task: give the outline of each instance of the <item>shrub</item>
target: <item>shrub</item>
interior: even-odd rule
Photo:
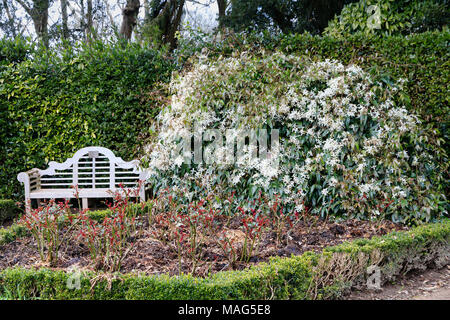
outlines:
[[[435,181],[441,181],[442,177],[437,169],[438,165],[431,155],[433,151],[427,143],[427,136],[418,117],[406,110],[393,96],[405,96],[401,82],[388,84],[371,76],[356,65],[345,66],[336,61],[313,61],[305,57],[264,52],[252,54],[243,52],[240,56],[207,61],[203,57],[190,71],[172,81],[173,94],[171,104],[159,114],[160,132],[153,144],[148,146],[151,178],[155,191],[174,185],[185,192],[187,196],[199,199],[202,194],[215,194],[220,207],[225,197],[234,191],[241,201],[254,198],[260,193],[281,196],[286,211],[302,212],[307,205],[311,213],[325,217],[329,215],[364,218],[388,217],[396,221],[429,220],[442,214],[439,207],[445,202],[442,190],[431,188]],[[272,144],[272,159],[251,158],[252,151],[247,142],[237,147],[245,155],[234,163],[226,162],[228,142],[216,141],[211,152],[217,157],[207,166],[185,162],[186,153],[180,153],[180,138],[194,131],[194,127],[206,135],[206,130],[235,130],[232,137],[251,138],[246,131],[251,129],[280,130],[279,150]]]
[[[0,223],[2,223],[7,220],[11,219],[17,216],[19,211],[19,209],[16,204],[13,200],[5,199],[0,199]]]
[[[48,204],[37,209],[33,209],[23,215],[19,221],[19,225],[25,226],[36,242],[38,251],[42,262],[46,262],[50,264],[50,266],[55,266],[58,261],[58,255],[60,247],[68,233],[67,229],[63,236],[61,236],[61,232],[65,226],[65,220],[67,220],[67,214],[70,209],[68,205],[68,201],[57,203],[52,199]],[[67,226],[69,230],[75,226],[71,218],[69,219],[71,223]]]
[[[367,35],[378,34],[376,35],[408,34],[414,32],[422,32],[439,28],[446,25],[449,17],[447,1],[437,0],[428,0],[424,1],[410,0],[362,0],[358,2],[349,4],[344,7],[341,13],[329,22],[328,26],[325,30],[324,34],[336,37],[346,37],[351,34],[361,32]]]
[[[108,209],[105,209],[103,210],[87,211],[86,214],[88,218],[97,222],[101,223],[103,222],[105,218],[110,217],[113,213],[112,211]]]
[[[112,272],[118,271],[124,258],[133,245],[129,242],[129,238],[132,234],[132,230],[135,229],[135,218],[130,218],[126,216],[126,207],[122,206],[110,217],[105,217],[102,223],[92,220],[82,211],[77,218],[82,223],[78,235],[78,239],[85,243],[89,249],[93,265],[97,268]]]
[[[27,59],[28,56],[34,52],[34,47],[32,43],[20,37],[18,37],[13,40],[10,40],[6,38],[0,39],[0,68],[6,67],[10,64],[15,63],[19,63]]]
[[[12,198],[17,199],[24,192],[16,178],[18,173],[35,167],[42,168],[51,160],[61,162],[74,154],[78,149],[91,145],[100,145],[114,150],[115,154],[125,159],[132,158],[139,154],[144,138],[150,135],[152,120],[159,111],[159,107],[164,96],[159,90],[161,82],[168,81],[173,65],[163,52],[133,44],[123,45],[94,42],[89,45],[51,51],[41,51],[32,53],[30,58],[0,69],[0,162],[3,168],[0,173],[0,194]],[[7,49],[0,42],[0,52]]]
[[[447,63],[450,52],[448,48],[449,34],[448,28],[441,32],[437,31],[403,36],[366,37],[362,34],[351,35],[341,38],[336,38],[328,36],[312,36],[308,34],[297,34],[272,36],[249,34],[232,34],[226,37],[220,42],[213,42],[208,45],[209,51],[209,56],[230,56],[235,52],[253,52],[263,49],[272,51],[277,49],[289,54],[306,55],[314,59],[331,59],[338,60],[345,65],[355,63],[381,82],[389,84],[402,79],[408,79],[404,85],[405,93],[392,97],[410,111],[419,114],[423,120],[429,146],[433,150],[433,158],[439,165],[439,171],[444,175],[448,174],[448,156],[449,142],[448,127],[450,123],[448,101],[449,91],[448,86],[450,71]],[[448,179],[443,179],[434,183],[434,188],[440,190],[448,190]],[[443,204],[441,211],[449,211],[449,205]]]
[[[0,246],[11,242],[17,239],[18,238],[29,235],[29,234],[25,226],[22,225],[17,223],[14,223],[14,224],[8,227],[9,228],[4,228],[0,229]]]

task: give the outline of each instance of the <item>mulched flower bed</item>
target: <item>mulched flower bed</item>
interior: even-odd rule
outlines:
[[[395,231],[404,230],[408,228],[389,221],[373,222],[350,219],[340,222],[331,222],[308,220],[299,222],[291,233],[289,239],[284,239],[283,244],[277,244],[275,232],[265,232],[262,236],[259,250],[256,255],[252,256],[248,263],[238,262],[233,269],[242,269],[259,262],[268,261],[269,257],[299,255],[307,251],[320,251],[325,247],[339,244],[345,241],[361,238],[369,238]],[[126,273],[137,271],[149,274],[164,274],[175,275],[179,273],[179,260],[173,245],[165,244],[154,237],[152,233],[144,228],[142,234],[132,240],[134,244],[122,263],[120,271]],[[34,239],[27,236],[0,247],[0,270],[10,267],[39,267],[44,265],[39,256]],[[89,269],[93,268],[88,248],[80,242],[75,240],[75,236],[61,247],[58,261],[57,268],[67,269],[72,268]],[[202,276],[212,273],[231,269],[231,267],[214,240],[205,239],[205,248],[195,275]],[[231,223],[227,232],[229,236],[234,237],[236,243],[243,241],[244,236],[237,222]],[[192,262],[187,255],[182,258],[182,272],[190,273]]]

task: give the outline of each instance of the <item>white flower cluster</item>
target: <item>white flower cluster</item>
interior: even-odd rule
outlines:
[[[315,205],[325,205],[336,197],[341,197],[343,209],[350,213],[358,208],[353,204],[364,195],[374,198],[402,199],[412,192],[413,186],[404,169],[423,165],[426,155],[420,152],[413,156],[403,149],[401,140],[404,135],[416,131],[420,121],[403,107],[396,106],[392,95],[396,92],[375,81],[357,65],[345,66],[339,62],[329,60],[314,62],[298,56],[276,53],[260,57],[244,54],[239,57],[220,58],[215,61],[203,59],[188,72],[174,79],[171,85],[173,93],[171,105],[159,114],[160,130],[157,139],[148,145],[148,156],[151,170],[155,179],[171,175],[172,180],[187,184],[198,178],[206,189],[214,190],[214,184],[237,186],[245,180],[261,190],[267,191],[275,185],[280,186],[276,193],[282,193],[287,203],[293,203],[299,210],[304,202],[311,203],[312,197],[316,197]],[[278,128],[283,132],[279,147],[277,159],[256,159],[251,157],[240,163],[214,163],[191,166],[188,174],[178,177],[176,173],[182,163],[182,157],[176,155],[179,149],[178,140],[194,130],[195,125],[198,132],[213,128],[221,130],[237,129],[237,136],[248,129],[258,127]],[[223,155],[230,151],[230,146],[225,143],[215,151]],[[249,154],[256,150],[243,150]],[[375,207],[372,214],[379,213]]]

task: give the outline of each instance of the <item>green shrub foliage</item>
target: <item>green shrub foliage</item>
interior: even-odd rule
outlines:
[[[17,216],[19,211],[19,208],[18,208],[13,200],[5,199],[0,199],[0,223],[4,222],[3,221],[11,219]]]
[[[423,1],[411,0],[362,0],[358,2],[349,4],[345,6],[340,14],[330,21],[328,26],[325,31],[325,34],[336,37],[347,37],[348,35],[360,32],[366,35],[377,35],[408,34],[414,32],[422,32],[442,27],[447,24],[450,16],[447,0],[427,0]]]
[[[10,226],[9,227],[0,229],[0,246],[11,242],[15,240],[20,237],[24,236],[29,235],[28,231],[27,230],[24,226],[17,224],[19,223],[15,223]]]
[[[448,63],[450,52],[448,44],[450,33],[447,29],[442,31],[435,31],[403,36],[368,37],[362,34],[351,35],[341,38],[313,36],[306,34],[296,34],[273,37],[266,34],[260,36],[251,35],[233,35],[220,42],[216,42],[209,45],[210,55],[218,55],[230,56],[233,51],[252,51],[264,48],[272,50],[278,49],[284,52],[299,55],[304,55],[317,59],[336,59],[345,65],[355,63],[383,83],[390,84],[402,78],[407,80],[404,86],[404,93],[393,96],[395,100],[403,105],[409,110],[420,115],[427,133],[427,142],[433,150],[433,158],[439,165],[439,170],[445,176],[448,171],[449,130],[450,114],[448,98],[450,94],[448,84],[450,80],[450,67]],[[434,183],[433,188],[444,190],[448,188],[448,179],[443,179]],[[442,210],[448,211],[448,205],[443,204]]]
[[[34,52],[34,46],[29,42],[25,39],[18,37],[13,40],[5,39],[7,38],[0,39],[0,66],[5,65],[12,63],[17,63],[26,60],[29,55]]]
[[[34,167],[43,168],[48,161],[63,161],[80,148],[92,145],[98,145],[112,149],[117,155],[129,160],[137,154],[144,138],[150,134],[150,125],[153,118],[159,111],[159,102],[162,94],[158,92],[158,83],[168,81],[173,66],[172,62],[159,51],[141,47],[135,44],[124,45],[95,42],[89,46],[58,50],[54,52],[34,52],[31,58],[20,62],[23,58],[8,58],[9,63],[0,67],[0,162],[2,167],[0,173],[0,193],[6,197],[17,197],[23,192],[15,176],[20,172],[28,170]],[[11,45],[4,41],[0,45],[0,52],[4,52]]]
[[[201,59],[190,71],[172,82],[173,94],[170,106],[160,113],[160,132],[155,143],[150,145],[150,168],[154,173],[155,190],[173,186],[179,187],[195,198],[205,191],[224,199],[234,191],[242,200],[256,198],[259,193],[282,196],[287,211],[303,212],[306,205],[314,214],[364,218],[389,217],[396,221],[406,222],[415,219],[428,220],[440,214],[440,204],[444,202],[442,192],[431,187],[435,181],[442,180],[428,145],[421,121],[393,99],[396,94],[402,95],[401,82],[388,84],[376,80],[355,64],[345,66],[338,62],[328,60],[315,62],[305,57],[263,52],[251,55],[243,52],[241,56],[214,60]],[[232,138],[245,137],[250,129],[280,130],[280,149],[271,151],[280,154],[271,160],[250,157],[254,151],[242,141],[242,147],[236,147],[245,154],[232,163],[226,158]],[[204,140],[208,140],[206,130],[221,130],[227,141],[216,140],[212,149],[216,160],[195,165],[186,162],[179,150],[179,140],[187,131],[203,130]],[[234,135],[227,135],[233,129]]]

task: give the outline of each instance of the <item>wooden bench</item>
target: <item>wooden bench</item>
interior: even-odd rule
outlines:
[[[68,199],[77,197],[76,190],[78,190],[78,198],[82,200],[82,204],[83,208],[88,208],[88,198],[112,198],[118,193],[122,194],[127,193],[134,196],[139,197],[141,201],[145,201],[145,190],[144,183],[147,177],[147,172],[139,168],[139,161],[137,160],[126,162],[119,157],[116,157],[112,151],[106,148],[100,147],[87,147],[81,149],[75,153],[73,157],[68,159],[63,163],[58,163],[53,161],[49,162],[49,167],[44,170],[34,168],[26,172],[19,173],[17,178],[25,186],[25,196],[26,210],[31,209],[31,199],[38,199],[38,206],[41,199]]]

